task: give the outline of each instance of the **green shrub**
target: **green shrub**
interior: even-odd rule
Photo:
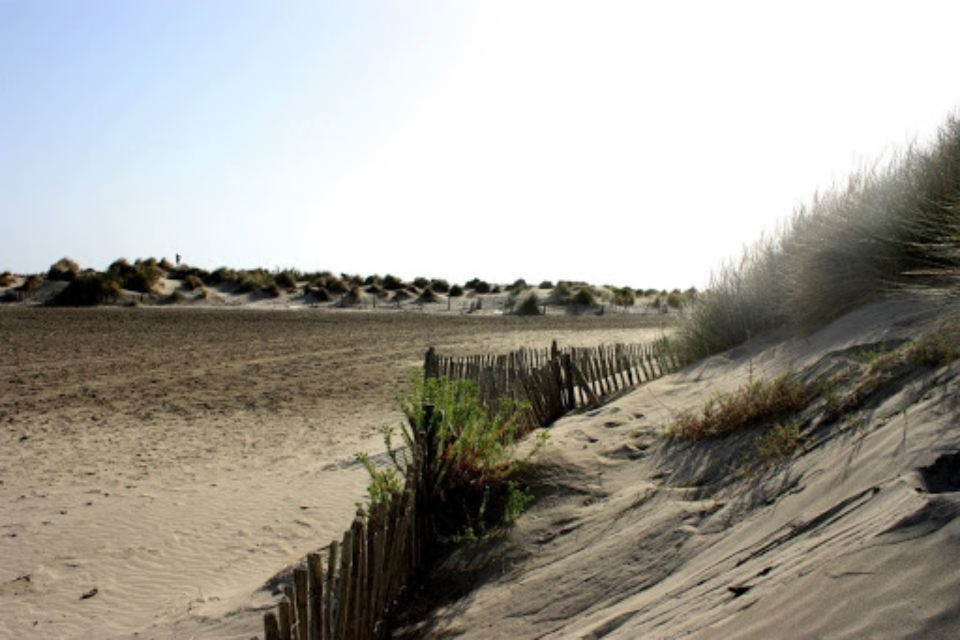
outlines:
[[[64,281],[70,282],[76,279],[80,271],[79,265],[74,261],[68,258],[64,257],[52,265],[49,269],[47,275],[47,280]]]
[[[450,297],[462,297],[464,294],[464,289],[460,285],[456,284],[450,287],[449,294]]]
[[[283,293],[283,291],[279,285],[275,282],[273,282],[264,287],[261,291],[272,297],[276,298],[280,297]]]
[[[916,340],[908,345],[905,350],[905,357],[907,362],[924,366],[939,367],[960,359],[960,318],[952,318],[942,322],[938,327],[923,334]]]
[[[525,280],[521,278],[516,280],[508,289],[513,293],[518,294],[529,289],[529,287]]]
[[[324,287],[319,287],[310,291],[317,302],[328,302],[332,300],[332,296],[329,291],[329,290]]]
[[[16,278],[8,271],[4,271],[0,276],[0,287],[10,287],[16,282]]]
[[[539,289],[544,290],[548,290],[552,289],[554,285],[551,281],[547,280],[541,282],[538,286]]]
[[[185,287],[189,290],[195,290],[203,288],[203,282],[200,277],[190,274],[185,277],[183,281]]]
[[[236,282],[238,278],[238,275],[236,271],[227,267],[220,267],[209,274],[205,281],[206,284],[210,286],[217,286],[223,284],[230,284]]]
[[[398,278],[392,275],[388,274],[383,279],[382,284],[383,288],[389,291],[395,291],[401,289],[404,285],[402,281]]]
[[[26,279],[18,288],[19,291],[26,293],[30,293],[38,289],[43,282],[43,276],[40,274],[32,274],[26,278]]]
[[[324,287],[331,293],[344,294],[350,291],[351,287],[344,280],[335,278],[327,281]]]
[[[430,285],[430,280],[424,277],[416,277],[413,282],[414,286],[421,290],[424,289]]]
[[[633,289],[629,288],[614,289],[614,304],[621,306],[633,306],[636,302],[636,296]]]
[[[434,292],[432,288],[428,286],[428,287],[421,292],[417,299],[418,303],[434,303],[439,302],[440,299],[438,295]]]
[[[515,314],[521,316],[537,316],[542,314],[541,303],[539,298],[535,292],[531,292],[515,310]]]
[[[298,272],[290,270],[285,270],[278,273],[275,277],[275,283],[280,287],[286,288],[288,291],[295,292],[298,290],[298,283],[301,275]]]
[[[555,304],[564,306],[572,303],[574,298],[574,293],[570,284],[566,282],[560,282],[553,291],[550,297],[550,301]]]
[[[757,443],[757,451],[762,461],[768,464],[772,464],[789,457],[799,448],[801,442],[800,431],[800,424],[794,420],[785,424],[776,423]]]
[[[772,422],[802,410],[813,398],[818,391],[815,385],[803,382],[786,373],[770,382],[759,379],[742,386],[732,394],[717,394],[706,403],[700,412],[683,412],[676,417],[666,430],[667,437],[693,441],[708,438],[718,438],[768,422]]]
[[[458,540],[502,523],[515,520],[532,499],[530,492],[516,483],[516,474],[547,441],[545,431],[527,456],[517,456],[517,446],[522,435],[522,418],[526,407],[505,399],[496,413],[481,404],[477,386],[471,381],[450,381],[444,378],[424,380],[421,374],[414,374],[411,380],[412,394],[399,400],[408,421],[402,423],[401,435],[410,452],[418,441],[424,443],[429,452],[424,478],[424,489],[427,493],[434,537],[440,540]],[[373,503],[397,494],[399,487],[397,471],[404,472],[410,457],[395,448],[392,441],[393,431],[386,428],[384,435],[389,455],[394,462],[394,469],[377,469],[363,456],[358,456],[365,464],[372,477],[370,496]]]
[[[478,294],[487,294],[492,292],[492,288],[490,284],[484,281],[474,278],[474,279],[466,283],[465,288],[471,289]]]
[[[584,286],[579,289],[572,299],[572,303],[581,307],[594,307],[598,305],[597,297],[594,291],[589,287]]]
[[[353,286],[343,297],[340,302],[341,305],[346,306],[356,306],[365,301],[366,295],[360,286]]]
[[[682,294],[678,291],[672,291],[667,295],[666,302],[667,306],[674,309],[680,309],[683,305],[684,300]]]
[[[64,306],[91,306],[115,302],[121,293],[120,283],[107,274],[83,274],[78,276],[54,298],[53,304]]]
[[[167,304],[180,304],[186,301],[184,294],[179,291],[173,291],[166,299]]]
[[[450,285],[446,280],[440,279],[433,279],[430,285],[432,289],[436,292],[441,294],[445,294],[449,293],[450,289]]]
[[[275,284],[274,278],[272,274],[264,269],[254,269],[241,272],[236,277],[234,288],[235,293],[249,293],[264,290]]]
[[[142,293],[152,293],[154,288],[164,273],[156,263],[147,261],[148,262],[141,262],[120,272],[119,276],[121,286],[125,289]]]

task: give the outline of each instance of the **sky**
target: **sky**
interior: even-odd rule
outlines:
[[[500,282],[568,279],[642,288],[704,287],[713,271],[814,196],[859,168],[888,158],[913,141],[924,145],[960,104],[956,41],[960,4],[953,2],[701,2],[531,1],[113,0],[0,0],[0,270],[38,273],[63,256],[100,270],[117,258],[182,257],[191,265],[440,277],[459,283],[474,277]]]

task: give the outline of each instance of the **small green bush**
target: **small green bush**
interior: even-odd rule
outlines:
[[[579,289],[572,299],[573,304],[582,307],[594,307],[598,305],[596,293],[589,287],[584,286]]]
[[[436,292],[441,294],[445,294],[449,293],[450,289],[450,285],[446,280],[440,279],[433,279],[430,285],[432,289]]]
[[[422,290],[429,286],[431,281],[424,277],[416,277],[413,282],[414,286]]]
[[[193,290],[202,289],[204,285],[200,277],[190,274],[185,277],[183,281],[185,287],[189,290]]]
[[[47,275],[47,280],[64,281],[70,282],[76,279],[80,271],[79,265],[74,261],[68,258],[64,257],[52,265],[49,269]]]
[[[552,289],[554,285],[551,281],[547,280],[541,282],[538,286],[539,289],[544,290],[548,290]]]
[[[8,271],[4,271],[0,276],[0,287],[10,287],[16,282],[16,278]]]
[[[614,304],[621,306],[633,306],[636,302],[636,296],[634,290],[629,288],[614,289]]]
[[[424,442],[433,454],[425,471],[424,483],[432,519],[433,535],[440,540],[461,541],[466,531],[468,539],[498,524],[514,521],[532,500],[532,494],[516,481],[516,475],[547,441],[546,431],[541,435],[529,454],[523,457],[517,456],[517,446],[522,435],[522,419],[526,406],[504,400],[496,414],[480,403],[477,385],[471,381],[451,381],[444,378],[423,379],[422,375],[414,374],[411,379],[412,393],[399,401],[408,421],[401,424],[401,435],[410,452],[417,442]],[[393,430],[384,429],[384,438],[395,469],[377,469],[360,455],[372,477],[370,496],[373,503],[399,493],[398,471],[403,472],[409,462],[407,454],[396,449],[392,443]]]
[[[174,291],[167,297],[166,302],[174,305],[181,304],[186,301],[186,298],[182,292],[178,291]]]
[[[467,289],[472,289],[475,293],[480,294],[488,294],[492,292],[492,288],[490,284],[484,281],[475,278],[465,284]]]
[[[553,291],[550,297],[550,301],[554,304],[565,306],[573,303],[574,293],[570,284],[566,282],[560,282]]]
[[[237,277],[234,288],[236,293],[250,293],[263,290],[275,284],[274,278],[272,274],[264,269],[255,269],[246,271],[240,272]]]
[[[801,441],[800,424],[794,420],[785,424],[776,423],[757,443],[757,451],[762,461],[768,464],[773,464],[791,456],[799,448]]]
[[[462,297],[464,294],[464,290],[462,286],[458,284],[456,284],[450,287],[449,294],[450,297]]]
[[[236,282],[238,278],[238,275],[236,271],[227,267],[220,267],[214,271],[205,279],[205,283],[210,286],[217,286],[223,284],[228,284]]]
[[[357,306],[366,300],[366,295],[360,286],[353,286],[343,297],[340,302],[341,305],[346,306]]]
[[[683,412],[674,419],[665,432],[668,437],[692,441],[710,438],[720,438],[765,422],[772,422],[802,410],[813,398],[817,392],[816,384],[802,382],[788,373],[769,382],[759,379],[742,386],[732,394],[717,394],[706,403],[700,412]]]
[[[527,296],[515,310],[515,314],[519,316],[537,316],[542,314],[541,303],[539,298],[535,292],[533,292]]]
[[[147,262],[137,264],[137,265],[122,275],[121,284],[124,289],[135,291],[142,293],[152,293],[156,285],[163,276],[163,272],[158,265]]]
[[[291,292],[296,292],[298,289],[298,283],[300,276],[298,272],[290,270],[283,270],[275,276],[275,282],[278,286],[286,289]]]
[[[264,287],[261,291],[272,297],[277,298],[283,295],[283,291],[279,285],[275,282],[273,282]]]
[[[32,274],[26,278],[26,279],[18,288],[18,290],[24,293],[30,293],[38,289],[43,282],[43,276],[40,274]]]
[[[389,291],[395,291],[401,289],[404,285],[402,280],[393,275],[387,274],[383,279],[382,284],[383,288]]]
[[[121,292],[120,284],[114,279],[108,275],[100,274],[83,274],[78,276],[54,298],[53,304],[64,306],[93,306],[101,304],[114,302],[118,299]]]
[[[330,293],[341,294],[348,293],[352,288],[342,279],[333,278],[327,281],[325,287]]]

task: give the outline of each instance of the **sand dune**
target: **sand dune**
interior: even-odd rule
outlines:
[[[407,637],[668,638],[835,638],[900,637],[953,638],[960,635],[960,575],[955,566],[960,554],[960,442],[957,365],[921,370],[864,412],[862,426],[827,427],[805,434],[802,454],[759,475],[738,481],[734,472],[744,453],[742,438],[696,445],[668,443],[661,436],[663,427],[678,410],[699,408],[714,391],[733,389],[748,379],[821,365],[856,346],[914,337],[940,313],[909,304],[883,303],[867,307],[806,338],[768,338],[715,357],[653,383],[595,412],[564,418],[552,430],[552,439],[535,471],[541,488],[536,504],[505,537],[458,554],[448,562],[448,576],[458,576],[461,584],[443,586],[445,597],[427,589],[421,596],[439,599],[439,607],[404,631]]]

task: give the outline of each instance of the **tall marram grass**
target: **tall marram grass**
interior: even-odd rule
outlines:
[[[807,328],[817,327],[868,302],[904,292],[956,297],[960,291],[960,118],[950,116],[929,148],[909,147],[885,165],[866,168],[850,177],[846,184],[816,195],[810,204],[802,207],[772,236],[764,238],[745,252],[739,262],[727,264],[714,274],[709,288],[691,309],[679,331],[678,346],[689,361],[730,348],[763,331],[780,327]]]

